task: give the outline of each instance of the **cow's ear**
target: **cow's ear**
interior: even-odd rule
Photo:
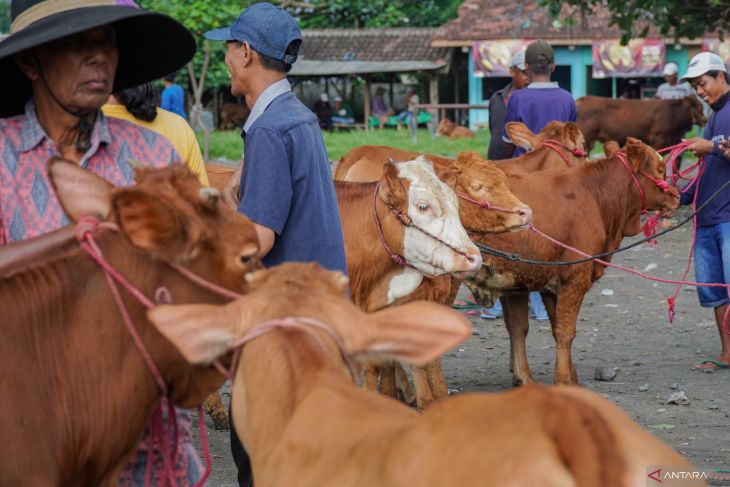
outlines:
[[[184,229],[174,209],[162,199],[135,189],[130,188],[115,191],[113,196],[112,203],[120,228],[130,241],[137,247],[173,258],[180,255],[181,247],[188,243]]]
[[[532,150],[539,144],[538,136],[531,131],[524,123],[518,122],[510,122],[506,125],[505,129],[510,139],[515,145],[527,150]]]
[[[606,157],[611,157],[616,152],[620,150],[620,146],[619,145],[616,141],[611,140],[607,141],[603,144],[603,150]]]
[[[471,325],[461,314],[439,304],[422,301],[418,301],[368,314],[359,315],[357,326],[350,328],[350,333],[344,337],[348,351],[354,356],[362,356],[374,358],[381,354],[384,358],[393,358],[416,364],[423,364],[435,359],[470,336],[471,332]]]
[[[192,364],[209,364],[227,352],[236,338],[234,323],[230,322],[231,314],[227,313],[224,306],[199,304],[195,305],[160,305],[148,311],[147,315],[149,319],[163,336],[169,340],[180,352],[186,360]]]
[[[625,148],[629,164],[634,171],[639,171],[644,169],[647,164],[647,162],[649,155],[647,146],[638,139],[628,136]]]
[[[578,149],[584,152],[585,139],[582,133],[578,127],[575,123],[570,122],[565,124],[564,131],[565,138],[566,144],[569,148],[573,150]]]
[[[406,190],[399,176],[399,169],[396,163],[390,160],[383,166],[383,174],[379,189],[379,197],[387,204],[391,206],[396,206],[407,198]]]
[[[65,212],[71,220],[77,222],[82,215],[89,215],[104,220],[108,217],[111,206],[111,195],[113,187],[109,182],[69,161],[59,158],[53,158],[49,163],[49,175],[59,200]]]
[[[449,186],[454,191],[458,182],[459,173],[453,169],[447,169],[439,172],[438,175],[439,179]]]

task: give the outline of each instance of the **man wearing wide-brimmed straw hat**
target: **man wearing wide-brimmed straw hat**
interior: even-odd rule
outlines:
[[[180,68],[192,58],[196,48],[194,38],[181,24],[166,16],[141,10],[130,0],[13,0],[11,4],[11,35],[0,43],[0,245],[41,235],[59,228],[69,222],[48,179],[47,163],[52,156],[62,156],[118,185],[131,184],[134,173],[127,161],[133,158],[151,166],[164,166],[181,159],[167,139],[153,132],[124,120],[104,117],[99,109],[112,93],[161,77]],[[201,463],[190,441],[190,418],[178,411],[178,430],[177,485],[192,485],[201,474]],[[143,485],[148,453],[155,463],[162,461],[143,443],[137,456],[121,476],[120,483],[125,486]],[[161,479],[152,477],[152,485],[158,485]]]

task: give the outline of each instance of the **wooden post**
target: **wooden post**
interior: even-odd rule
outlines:
[[[371,93],[371,81],[369,75],[364,75],[365,83],[364,91],[363,95],[364,111],[363,109],[364,117],[364,126],[366,131],[370,131],[370,126],[369,121],[370,117]]]
[[[429,99],[431,104],[438,104],[438,81],[435,75],[431,74],[429,77]],[[439,123],[439,118],[438,114],[439,110],[434,110],[432,118],[432,136],[435,137],[437,128]]]

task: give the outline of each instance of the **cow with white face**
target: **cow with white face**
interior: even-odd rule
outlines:
[[[365,310],[379,309],[412,292],[418,287],[424,278],[449,273],[473,273],[481,267],[481,253],[470,240],[459,219],[458,200],[452,188],[457,175],[437,177],[430,162],[419,157],[407,162],[390,162],[384,166],[382,177],[377,183],[359,183],[335,182],[344,232],[351,295],[355,303]]]

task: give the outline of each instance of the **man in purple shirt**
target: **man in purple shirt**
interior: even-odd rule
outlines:
[[[522,122],[534,133],[538,133],[550,122],[555,120],[563,122],[575,122],[577,115],[576,104],[569,92],[559,87],[557,82],[551,82],[550,77],[555,68],[554,54],[551,45],[542,40],[538,40],[528,46],[525,53],[526,70],[531,82],[527,88],[516,92],[511,96],[504,121],[505,125],[510,122]],[[502,135],[507,147],[507,152],[516,157],[526,152],[522,147],[515,147],[505,131]]]
[[[527,75],[531,81],[527,88],[514,92],[509,100],[503,126],[510,122],[522,122],[534,133],[538,133],[549,123],[555,120],[563,122],[575,122],[577,115],[576,105],[570,93],[559,87],[557,82],[551,82],[550,77],[555,68],[554,54],[551,45],[542,40],[537,40],[528,46],[525,52],[525,63]],[[548,319],[547,312],[538,293],[533,291],[530,295],[530,305],[537,320],[543,321]],[[513,157],[517,157],[527,151],[521,147],[516,147],[504,130],[503,139],[506,145],[505,151]]]

